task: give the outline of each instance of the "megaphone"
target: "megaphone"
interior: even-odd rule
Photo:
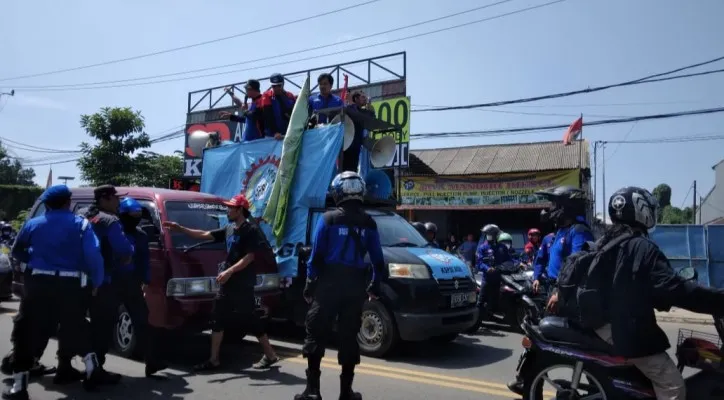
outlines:
[[[383,167],[393,161],[395,154],[397,145],[393,135],[387,135],[377,140],[369,137],[364,140],[363,145],[370,153],[370,161],[373,167],[378,168]]]
[[[211,132],[211,133],[199,130],[191,133],[188,137],[187,144],[188,142],[188,147],[193,153],[194,157],[201,157],[204,148],[211,147],[215,147],[215,146],[219,140],[219,134],[216,132]]]
[[[350,117],[344,118],[344,129],[343,150],[347,150],[351,146],[355,136],[355,129],[354,124]],[[330,124],[335,124],[341,122],[341,114],[337,114],[331,121]]]

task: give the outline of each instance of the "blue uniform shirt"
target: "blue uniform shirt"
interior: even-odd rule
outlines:
[[[104,262],[107,270],[113,271],[120,266],[119,261],[133,256],[134,252],[133,246],[123,232],[122,226],[116,216],[98,210],[93,206],[86,214],[92,224],[93,230],[101,244],[101,251],[104,258]],[[111,282],[111,274],[106,274],[105,279],[106,284]]]
[[[568,256],[581,250],[587,241],[594,241],[593,236],[589,228],[585,224],[578,223],[568,227],[559,228],[553,240],[553,242],[549,250],[549,256],[547,270],[547,276],[551,279],[557,279],[559,270]]]
[[[320,94],[316,94],[309,97],[309,105],[310,113],[320,110],[329,108],[340,107],[344,106],[343,100],[338,96],[331,94],[327,97],[325,97]],[[319,114],[317,122],[321,124],[328,123],[327,115]]]
[[[139,228],[138,227],[134,233],[125,232],[128,240],[134,248],[134,254],[131,262],[125,265],[119,267],[119,270],[125,273],[134,273],[140,278],[143,283],[148,284],[150,281],[150,253],[148,239],[146,233]]]
[[[486,272],[489,267],[495,267],[505,262],[512,261],[512,258],[509,249],[503,244],[498,242],[494,245],[489,244],[488,241],[484,241],[478,248],[476,254],[476,268],[480,271]],[[492,266],[487,264],[485,258],[493,258]]]
[[[52,271],[80,271],[88,274],[94,287],[100,286],[104,279],[104,271],[103,260],[100,249],[100,243],[90,226],[83,230],[84,218],[75,215],[69,210],[47,210],[45,215],[36,217],[28,221],[20,231],[12,250],[12,255],[18,260],[28,264],[29,269]]]
[[[550,233],[544,237],[539,248],[534,261],[534,280],[538,280],[543,272],[547,267],[549,259],[549,254],[550,248],[556,235],[554,233]]]
[[[349,226],[335,223],[335,215],[341,215],[340,211],[336,210],[326,213],[320,217],[315,229],[312,250],[307,266],[307,277],[312,280],[318,277],[319,269],[327,265],[340,265],[357,268],[367,268],[368,264],[364,259],[368,252],[373,267],[373,279],[380,278],[375,275],[377,269],[384,267],[384,261],[379,234],[373,220],[370,227],[359,228],[358,233],[364,247],[360,252],[353,237],[349,237]]]

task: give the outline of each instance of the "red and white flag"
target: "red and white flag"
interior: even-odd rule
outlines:
[[[49,170],[49,172],[46,183],[46,189],[52,186],[53,179],[52,176],[52,165]]]
[[[344,83],[343,88],[340,94],[340,96],[344,104],[348,103],[347,102],[348,84],[348,75],[346,74],[343,75],[344,81]]]
[[[573,141],[582,133],[583,123],[583,117],[581,116],[570,125],[565,133],[563,137],[563,145],[570,145],[572,141]]]

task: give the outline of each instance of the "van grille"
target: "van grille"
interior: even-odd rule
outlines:
[[[438,280],[439,289],[442,294],[445,294],[461,292],[467,292],[474,291],[474,286],[473,281],[469,278],[458,278],[454,279],[446,279]],[[456,281],[457,283],[457,289],[456,286]]]

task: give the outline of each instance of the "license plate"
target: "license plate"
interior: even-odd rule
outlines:
[[[454,308],[463,306],[468,304],[468,294],[466,293],[457,293],[451,295],[451,307]]]
[[[256,307],[260,307],[261,305],[261,298],[255,296],[255,303]]]

